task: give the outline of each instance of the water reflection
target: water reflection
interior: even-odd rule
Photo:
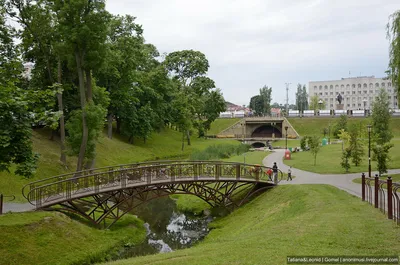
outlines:
[[[120,254],[119,259],[158,253],[170,252],[175,250],[189,247],[201,240],[207,235],[209,231],[207,227],[209,222],[212,221],[212,217],[198,217],[180,213],[177,209],[175,201],[167,196],[155,199],[134,209],[131,213],[137,216],[146,222],[145,227],[147,231],[147,240],[140,245],[130,246],[126,246]]]

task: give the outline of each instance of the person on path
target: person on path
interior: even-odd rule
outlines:
[[[273,172],[273,179],[275,184],[279,183],[278,182],[278,168],[276,163],[275,161],[272,168]]]
[[[290,181],[292,181],[291,172],[292,174],[291,169],[293,167],[290,166],[288,170],[288,176],[287,180],[288,182],[290,178]]]

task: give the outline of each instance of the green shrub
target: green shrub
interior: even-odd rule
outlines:
[[[218,145],[212,145],[208,147],[202,151],[194,151],[189,159],[194,160],[216,160],[228,158],[234,155],[238,155],[242,154],[246,152],[250,149],[250,145],[244,144],[239,145],[227,144],[222,144]]]

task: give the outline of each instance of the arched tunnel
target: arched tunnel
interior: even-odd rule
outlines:
[[[255,129],[252,134],[251,137],[260,138],[272,138],[274,133],[275,136],[273,137],[278,138],[282,138],[282,134],[281,130],[277,127],[270,124],[265,124]]]
[[[259,148],[266,147],[265,143],[257,142],[253,143],[250,145],[254,148]]]

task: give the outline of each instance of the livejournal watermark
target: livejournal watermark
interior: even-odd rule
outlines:
[[[400,260],[398,256],[287,256],[287,264],[400,264]]]

